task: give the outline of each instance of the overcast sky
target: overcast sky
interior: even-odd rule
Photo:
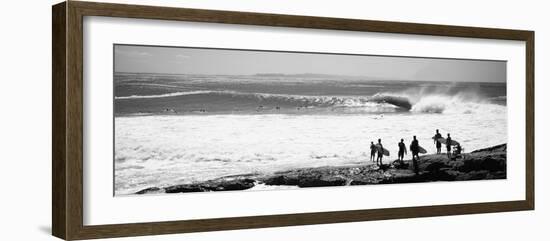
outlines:
[[[506,82],[506,63],[502,61],[485,61],[419,58],[345,55],[252,51],[186,48],[115,45],[115,72],[179,74],[212,74],[235,75],[249,75],[263,73],[301,74],[306,73],[357,76],[388,79],[405,80],[447,81],[459,82],[464,81],[487,82]]]

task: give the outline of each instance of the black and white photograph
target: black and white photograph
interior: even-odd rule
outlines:
[[[414,183],[506,179],[507,106],[506,61],[481,59],[454,59],[408,56],[385,56],[333,53],[288,52],[263,50],[223,49],[172,46],[150,46],[114,44],[114,195],[164,194],[197,192],[276,190],[316,187]]]

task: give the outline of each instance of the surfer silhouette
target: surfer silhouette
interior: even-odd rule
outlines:
[[[377,150],[377,149],[374,143],[371,140],[370,151],[370,159],[373,163],[375,161],[375,157]]]
[[[462,148],[460,144],[457,144],[455,148],[454,153],[456,155],[460,155],[462,152]]]
[[[380,167],[383,163],[382,162],[384,151],[383,151],[384,149],[382,143],[381,144],[381,139],[378,139],[377,150],[377,158],[376,162]]]
[[[412,154],[412,158],[414,170],[414,171],[417,176],[419,172],[418,168],[419,150],[419,143],[415,136],[413,136],[413,140],[410,145],[410,149]]]
[[[437,154],[441,154],[441,142],[439,142],[439,139],[442,138],[442,135],[440,134],[438,129],[436,129],[436,133],[434,137],[433,137],[435,145],[436,143]]]
[[[402,138],[401,140],[398,144],[399,151],[398,152],[398,161],[399,159],[402,163],[405,154],[407,154],[406,145],[405,147],[404,141]]]
[[[452,140],[449,132],[447,135],[446,142],[446,146],[447,154],[448,158],[451,158],[451,152]]]

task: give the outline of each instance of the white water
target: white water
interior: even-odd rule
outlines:
[[[258,172],[269,172],[292,168],[365,163],[369,160],[369,143],[379,138],[392,155],[383,160],[387,162],[396,158],[397,143],[401,137],[409,144],[413,135],[417,135],[420,143],[430,154],[436,151],[431,139],[437,127],[443,135],[450,132],[453,139],[459,141],[468,153],[473,150],[507,142],[506,129],[506,106],[478,103],[469,103],[447,100],[444,107],[433,106],[442,101],[426,99],[418,101],[413,107],[412,112],[378,115],[279,115],[275,114],[255,115],[190,115],[115,117],[115,194],[127,194],[152,186],[164,186],[205,180],[228,175]],[[428,111],[419,108],[433,108],[437,111]]]

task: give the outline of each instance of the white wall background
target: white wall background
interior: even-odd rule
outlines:
[[[7,1],[3,3],[0,18],[0,167],[0,240],[57,240],[50,235],[51,203],[51,150],[51,5],[59,1],[34,0],[30,1]],[[536,149],[544,151],[549,142],[543,135],[549,132],[548,122],[549,109],[545,104],[550,101],[548,94],[550,71],[544,67],[550,65],[550,33],[548,7],[545,1],[526,0],[522,1],[485,1],[389,0],[381,1],[341,0],[337,1],[295,0],[264,1],[258,0],[209,0],[181,1],[167,0],[161,1],[130,0],[121,2],[213,9],[278,13],[428,23],[536,30]],[[536,155],[536,211],[383,221],[246,230],[130,238],[119,240],[183,240],[194,241],[237,240],[241,241],[252,240],[435,240],[547,240],[550,236],[547,229],[550,222],[549,175],[544,172],[550,168],[544,152],[539,151]]]

